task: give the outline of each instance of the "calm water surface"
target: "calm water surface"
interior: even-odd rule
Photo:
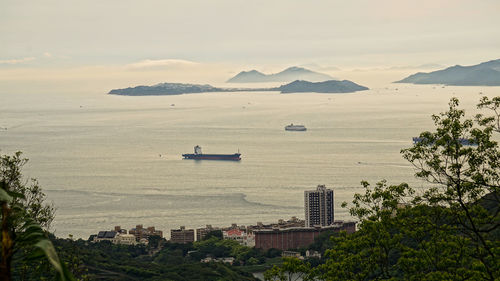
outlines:
[[[422,131],[432,129],[431,114],[446,110],[448,98],[456,95],[471,115],[475,112],[475,106],[481,95],[500,96],[500,87],[458,87],[389,85],[363,92],[348,94],[284,94],[265,92],[214,93],[153,97],[125,97],[100,94],[45,95],[31,94],[18,95],[0,94],[0,147],[2,155],[20,150],[31,160],[25,169],[25,175],[39,180],[50,201],[55,204],[57,211],[53,228],[58,236],[65,237],[69,234],[82,238],[117,225],[129,229],[138,224],[153,225],[165,232],[178,226],[199,227],[209,224],[216,225],[267,223],[296,216],[303,218],[303,191],[322,183],[335,190],[335,210],[337,219],[349,219],[348,213],[340,207],[341,201],[350,201],[354,192],[360,192],[360,180],[374,182],[385,178],[391,183],[407,182],[419,189],[426,185],[413,177],[413,168],[400,156],[400,150],[411,145],[411,138]],[[242,162],[181,160],[181,153],[191,153],[195,145],[201,145],[205,153],[242,153]],[[282,128],[289,123],[305,124],[308,132],[287,132]]]

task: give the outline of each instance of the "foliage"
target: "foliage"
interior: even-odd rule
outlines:
[[[43,204],[45,196],[37,184],[36,180],[32,180],[30,185],[23,183],[21,171],[22,166],[26,163],[26,159],[21,158],[21,153],[17,152],[14,156],[5,155],[0,157],[0,193],[1,215],[1,245],[0,276],[3,280],[12,280],[12,265],[13,261],[26,266],[31,260],[36,262],[45,257],[55,270],[57,280],[73,280],[72,276],[69,272],[65,265],[59,258],[52,243],[41,226],[48,227],[53,219],[54,215],[54,210],[52,206]]]
[[[194,250],[193,244],[164,243],[161,250],[153,255],[148,254],[148,248],[143,245],[116,245],[106,241],[95,243],[89,241],[53,238],[53,242],[62,258],[67,259],[78,252],[76,264],[85,269],[83,277],[89,280],[191,280],[256,280],[251,275],[227,264],[217,263],[201,263],[190,258],[189,252]]]
[[[279,267],[274,265],[273,268],[265,272],[264,275],[265,280],[287,281],[302,280],[312,280],[314,279],[309,279],[308,275],[310,272],[311,268],[308,263],[304,263],[298,259],[293,257],[287,257],[283,259],[283,264]]]
[[[370,280],[374,279],[441,280],[500,280],[500,209],[499,205],[500,187],[500,152],[497,144],[493,139],[493,133],[500,132],[500,97],[490,99],[482,98],[478,108],[493,110],[494,116],[477,115],[474,120],[464,118],[465,111],[458,109],[459,101],[454,98],[450,100],[448,111],[432,117],[436,126],[436,132],[423,132],[420,136],[422,141],[407,149],[402,150],[403,157],[416,168],[416,176],[429,182],[432,186],[419,193],[406,184],[388,185],[386,181],[382,181],[373,186],[363,181],[364,194],[355,194],[349,212],[360,221],[358,231],[351,235],[341,233],[332,236],[330,248],[326,252],[326,262],[314,268],[303,268],[306,264],[299,261],[266,272],[266,280],[284,280],[284,274],[295,272],[301,268],[306,277],[318,280]],[[465,145],[464,139],[474,145]]]
[[[209,238],[201,241],[194,242],[193,246],[198,252],[191,254],[192,258],[195,260],[199,260],[204,258],[208,256],[214,258],[230,257],[234,257],[238,264],[245,264],[249,263],[257,264],[261,264],[265,262],[265,255],[261,250],[241,245],[235,240],[227,239],[223,239],[213,236]]]
[[[272,258],[276,257],[281,256],[282,252],[282,250],[273,248],[271,248],[266,251],[265,256],[268,258]]]
[[[203,239],[204,240],[210,239],[211,237],[215,237],[221,239],[223,239],[223,234],[221,230],[214,230],[209,232],[208,232]]]
[[[496,131],[500,133],[500,97],[495,97],[491,99],[487,97],[482,97],[478,106],[479,109],[488,109],[495,115],[485,117],[481,114],[476,115],[476,119],[479,124],[483,126],[488,126],[492,128]]]
[[[16,206],[20,206],[20,210],[17,211],[23,213],[13,219],[17,219],[20,221],[11,221],[15,226],[22,225],[24,217],[30,217],[46,230],[49,228],[51,223],[54,218],[55,209],[52,205],[44,203],[46,195],[41,190],[36,179],[30,179],[27,183],[22,176],[22,168],[27,163],[28,159],[22,157],[22,152],[16,152],[13,156],[5,155],[0,156],[0,180],[6,184],[7,191],[13,198],[11,204]]]
[[[148,236],[148,246],[150,249],[154,249],[159,247],[163,240],[163,238],[157,235],[150,235],[152,236]]]
[[[492,240],[490,233],[500,226],[500,216],[498,212],[491,214],[480,204],[476,204],[487,194],[492,194],[491,199],[500,204],[500,151],[497,143],[492,138],[492,134],[495,130],[495,116],[487,117],[477,116],[476,121],[468,119],[462,120],[465,114],[463,110],[457,109],[459,102],[454,97],[450,102],[448,111],[439,115],[432,115],[437,128],[436,133],[426,132],[420,134],[424,141],[415,145],[411,148],[402,150],[403,157],[415,166],[417,170],[416,176],[436,185],[426,191],[416,204],[425,204],[429,206],[442,206],[447,208],[452,216],[450,223],[475,251],[473,258],[484,269],[491,280],[500,275],[499,250],[498,241]],[[482,99],[479,108],[491,106],[489,99]],[[464,146],[459,139],[469,139],[475,146]],[[492,107],[495,111],[498,105]]]

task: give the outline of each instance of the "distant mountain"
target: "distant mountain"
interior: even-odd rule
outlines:
[[[441,70],[427,73],[422,73],[422,72],[411,75],[395,83],[431,84],[440,84],[462,86],[500,86],[500,59],[498,59],[471,66],[462,66],[458,65]]]
[[[176,95],[188,93],[196,93],[211,92],[224,91],[223,89],[217,88],[210,85],[187,84],[177,83],[162,83],[151,86],[141,86],[131,87],[123,89],[115,89],[111,90],[108,94],[121,95],[134,96],[157,95]]]
[[[327,93],[349,93],[359,91],[368,90],[368,88],[347,80],[339,81],[335,80],[331,80],[322,82],[311,82],[305,81],[297,80],[293,82],[276,88],[278,90],[282,93],[300,93],[304,92]]]
[[[239,73],[235,76],[228,80],[227,82],[232,83],[256,83],[261,82],[267,79],[268,79],[268,75],[267,75],[255,70],[250,70],[252,71],[243,71]],[[269,81],[264,81],[267,82]]]
[[[295,66],[286,69],[278,73],[274,74],[265,74],[255,70],[247,71],[243,71],[238,74],[227,81],[229,83],[252,83],[275,82],[288,82],[297,80],[318,81],[324,81],[333,79],[334,78],[326,74],[316,72],[300,67],[295,67]]]

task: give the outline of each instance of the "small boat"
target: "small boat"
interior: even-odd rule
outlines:
[[[286,126],[285,129],[287,131],[305,131],[307,130],[304,125],[294,125],[292,122],[291,124]]]

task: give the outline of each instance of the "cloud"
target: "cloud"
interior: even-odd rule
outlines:
[[[43,55],[44,57],[49,58],[53,57],[53,55],[51,53],[47,52],[46,51]]]
[[[176,68],[180,67],[193,66],[199,65],[199,63],[191,61],[178,59],[168,59],[154,60],[146,59],[148,60],[143,60],[138,62],[126,65],[127,70],[128,69],[136,70],[147,69],[170,68]]]
[[[13,65],[20,64],[35,60],[37,58],[33,57],[26,57],[24,58],[18,59],[14,59],[0,60],[0,64],[4,64]]]

